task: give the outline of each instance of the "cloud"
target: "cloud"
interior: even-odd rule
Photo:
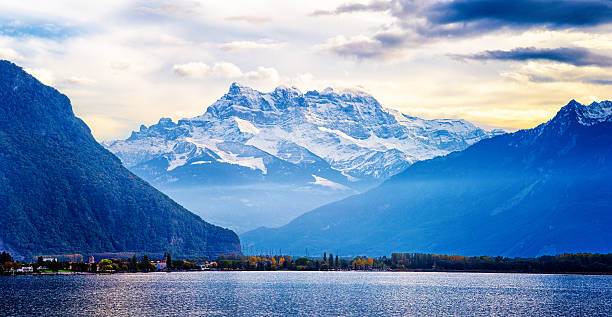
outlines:
[[[9,48],[0,48],[0,59],[10,60],[13,61],[17,60],[22,59],[22,58],[18,52],[13,49]]]
[[[247,50],[260,49],[277,49],[281,48],[287,44],[285,43],[281,43],[270,40],[263,40],[258,42],[252,41],[235,41],[222,44],[218,47],[222,49],[222,50],[231,51]]]
[[[118,61],[112,61],[109,63],[109,67],[113,70],[118,71],[124,71],[129,69],[130,68],[130,64],[126,62]]]
[[[192,15],[198,13],[201,7],[200,3],[196,1],[186,1],[182,0],[170,1],[164,1],[155,0],[151,1],[141,1],[132,8],[137,13],[142,15],[165,16],[173,16]]]
[[[200,78],[210,77],[227,78],[232,78],[241,77],[243,74],[239,67],[229,62],[215,62],[212,67],[202,62],[192,62],[190,63],[173,65],[173,72],[181,77]]]
[[[46,85],[62,87],[69,86],[93,86],[97,83],[96,80],[87,77],[79,76],[73,76],[65,77],[60,73],[53,72],[52,70],[45,68],[25,68],[26,72],[30,74],[40,81]]]
[[[33,76],[41,82],[46,85],[53,85],[55,81],[55,75],[51,70],[44,68],[25,68],[25,71]]]
[[[192,62],[190,63],[173,65],[173,72],[179,76],[199,79],[206,78],[223,78],[227,79],[242,78],[257,81],[268,81],[276,83],[280,81],[281,77],[279,73],[275,68],[267,67],[257,67],[255,70],[244,73],[239,67],[234,64],[227,62],[217,62],[212,65],[212,67],[202,62]]]
[[[226,18],[226,20],[230,21],[247,22],[245,23],[256,24],[262,24],[267,23],[272,21],[273,20],[267,17],[255,16],[242,15],[244,16],[231,16]]]
[[[169,34],[154,32],[156,33],[138,34],[133,38],[128,41],[133,45],[138,45],[158,47],[162,45],[169,46],[181,46],[193,44],[192,42],[186,40],[179,37],[170,35]]]
[[[225,78],[235,78],[243,76],[242,72],[239,67],[231,63],[227,62],[219,62],[214,64],[212,68],[212,72],[213,76]]]
[[[407,0],[397,0],[383,1],[375,0],[368,4],[352,3],[342,4],[332,11],[318,10],[311,15],[334,15],[358,12],[376,12],[387,11],[396,18],[405,18],[411,16],[423,15],[428,21],[431,27],[456,24],[458,28],[468,28],[487,25],[501,27],[505,25],[512,26],[524,25],[529,26],[544,26],[555,28],[593,26],[612,22],[612,3],[607,0],[519,0],[509,1],[487,0],[423,1]]]
[[[64,81],[65,83],[70,85],[87,86],[92,86],[96,84],[95,80],[90,78],[79,76],[73,76],[66,78]]]
[[[432,24],[441,25],[448,25],[456,23],[468,23],[467,28],[478,28],[485,25],[501,27],[506,26],[543,26],[551,28],[561,28],[591,26],[612,22],[612,2],[605,0],[515,0],[511,1],[479,0],[472,1],[464,0],[456,0],[436,3],[427,10],[427,18]]]
[[[429,1],[401,0],[380,1],[376,0],[368,4],[352,3],[343,4],[332,10],[316,10],[311,16],[348,14],[358,12],[385,12],[393,18],[392,23],[382,25],[370,40],[361,38],[353,43],[346,43],[338,47],[330,47],[330,51],[342,56],[358,56],[362,58],[375,58],[384,57],[401,49],[411,48],[428,42],[477,36],[502,30],[519,32],[531,29],[570,30],[597,26],[612,23],[612,0],[515,0],[511,1],[481,0]],[[397,30],[387,41],[379,34],[384,34],[389,28]],[[349,49],[354,45],[358,51],[366,48],[365,54],[361,51],[350,55],[342,47]],[[376,48],[381,51],[376,54],[369,52]]]
[[[346,13],[365,12],[386,11],[390,9],[392,2],[388,1],[374,1],[368,4],[356,3],[346,3],[339,6],[333,10],[317,10],[311,13],[311,16],[336,15]]]
[[[600,85],[608,85],[612,84],[612,77],[608,69],[604,69],[594,66],[585,66],[581,67],[569,64],[553,63],[548,63],[535,61],[531,61],[526,64],[522,65],[515,70],[501,73],[502,77],[515,81],[520,82],[547,83],[582,83]]]
[[[526,47],[524,48],[516,48],[508,51],[498,50],[492,50],[470,55],[456,55],[456,57],[478,60],[524,61],[535,60],[545,60],[559,62],[569,64],[576,66],[594,66],[607,67],[612,66],[612,57],[593,53],[587,49],[578,47],[544,48]]]
[[[76,31],[79,29],[75,26],[69,25],[57,21],[37,20],[27,20],[16,19],[12,20],[0,21],[0,35],[8,36],[17,38],[22,37],[33,37],[55,39],[65,39],[76,35],[84,30]]]
[[[360,35],[349,38],[340,35],[329,39],[323,44],[314,47],[318,50],[329,51],[344,57],[351,57],[359,59],[378,58],[385,58],[393,56],[404,49],[413,47],[415,36],[400,30],[387,30],[378,33],[371,37]]]
[[[268,67],[259,67],[254,71],[252,71],[245,74],[245,78],[252,80],[266,80],[274,82],[279,82],[281,77],[280,76],[279,72],[274,68]]]
[[[605,79],[600,79],[602,78],[596,79],[591,79],[588,81],[587,82],[589,83],[601,85],[612,85],[612,76],[611,78]]]
[[[350,38],[346,38],[342,34],[333,38],[328,39],[326,43],[315,47],[316,49],[329,51],[341,56],[360,58],[370,58],[379,56],[384,53],[383,48],[383,44],[377,40],[363,35]]]
[[[192,62],[190,63],[173,65],[173,69],[174,73],[182,77],[203,78],[207,76],[210,70],[210,66],[204,63],[200,62]]]

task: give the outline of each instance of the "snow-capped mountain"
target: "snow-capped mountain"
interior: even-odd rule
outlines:
[[[273,217],[284,223],[302,212],[326,202],[340,198],[372,186],[399,172],[414,162],[461,150],[500,131],[487,132],[464,120],[426,120],[405,115],[397,111],[383,108],[374,97],[362,91],[350,90],[335,91],[331,88],[303,93],[295,88],[279,87],[268,94],[234,83],[225,95],[209,107],[203,115],[175,122],[167,118],[160,119],[158,123],[149,127],[142,126],[127,139],[107,143],[107,148],[118,156],[128,168],[173,195],[173,190],[201,186],[243,186],[247,184],[284,184],[299,194],[286,206],[282,206],[283,217]],[[326,199],[307,197],[314,191],[326,191]],[[247,208],[254,202],[248,199],[243,205]],[[204,207],[194,206],[187,202],[187,206],[197,210]],[[256,222],[248,226],[270,224],[265,222]],[[239,230],[235,225],[223,223]],[[262,209],[269,209],[263,202]],[[244,197],[237,197],[236,201],[241,201]]]

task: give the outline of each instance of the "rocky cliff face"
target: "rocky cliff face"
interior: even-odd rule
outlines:
[[[187,164],[199,154],[195,149],[203,149],[217,156],[214,161],[249,167],[266,175],[268,170],[261,160],[266,154],[293,164],[310,163],[316,157],[322,160],[335,170],[345,175],[343,182],[349,178],[366,180],[386,178],[398,172],[413,162],[459,150],[493,134],[478,128],[465,120],[425,120],[404,115],[396,111],[383,108],[372,96],[360,91],[335,91],[329,88],[321,92],[311,91],[304,94],[294,88],[280,87],[269,93],[264,93],[233,83],[227,94],[209,107],[203,115],[175,123],[166,118],[160,119],[159,123],[149,127],[143,126],[128,139],[110,142],[107,147],[121,158],[129,168],[165,155],[168,171]],[[242,153],[246,149],[256,149],[266,153],[256,153],[247,161]],[[227,142],[234,145],[232,150],[227,149]]]

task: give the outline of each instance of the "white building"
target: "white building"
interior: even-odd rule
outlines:
[[[25,266],[27,267],[23,267],[19,269],[18,268],[16,272],[19,273],[33,273],[33,267],[29,266]]]

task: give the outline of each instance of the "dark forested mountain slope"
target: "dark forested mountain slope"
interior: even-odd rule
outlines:
[[[612,252],[612,140],[612,102],[606,101],[587,106],[571,101],[550,121],[535,128],[483,140],[465,150],[415,164],[371,191],[314,210],[277,229],[261,228],[242,235],[244,244],[257,249],[278,249],[315,252],[326,250],[341,254],[387,254],[398,251],[440,253],[445,254],[530,256],[568,252]]]
[[[188,256],[213,256],[223,253],[240,253],[240,244],[235,232],[209,224],[182,207],[123,167],[120,160],[96,142],[85,123],[74,116],[69,99],[54,89],[44,85],[15,65],[6,61],[0,61],[0,247],[21,257],[41,254],[83,253],[132,251],[137,252],[170,252]]]

